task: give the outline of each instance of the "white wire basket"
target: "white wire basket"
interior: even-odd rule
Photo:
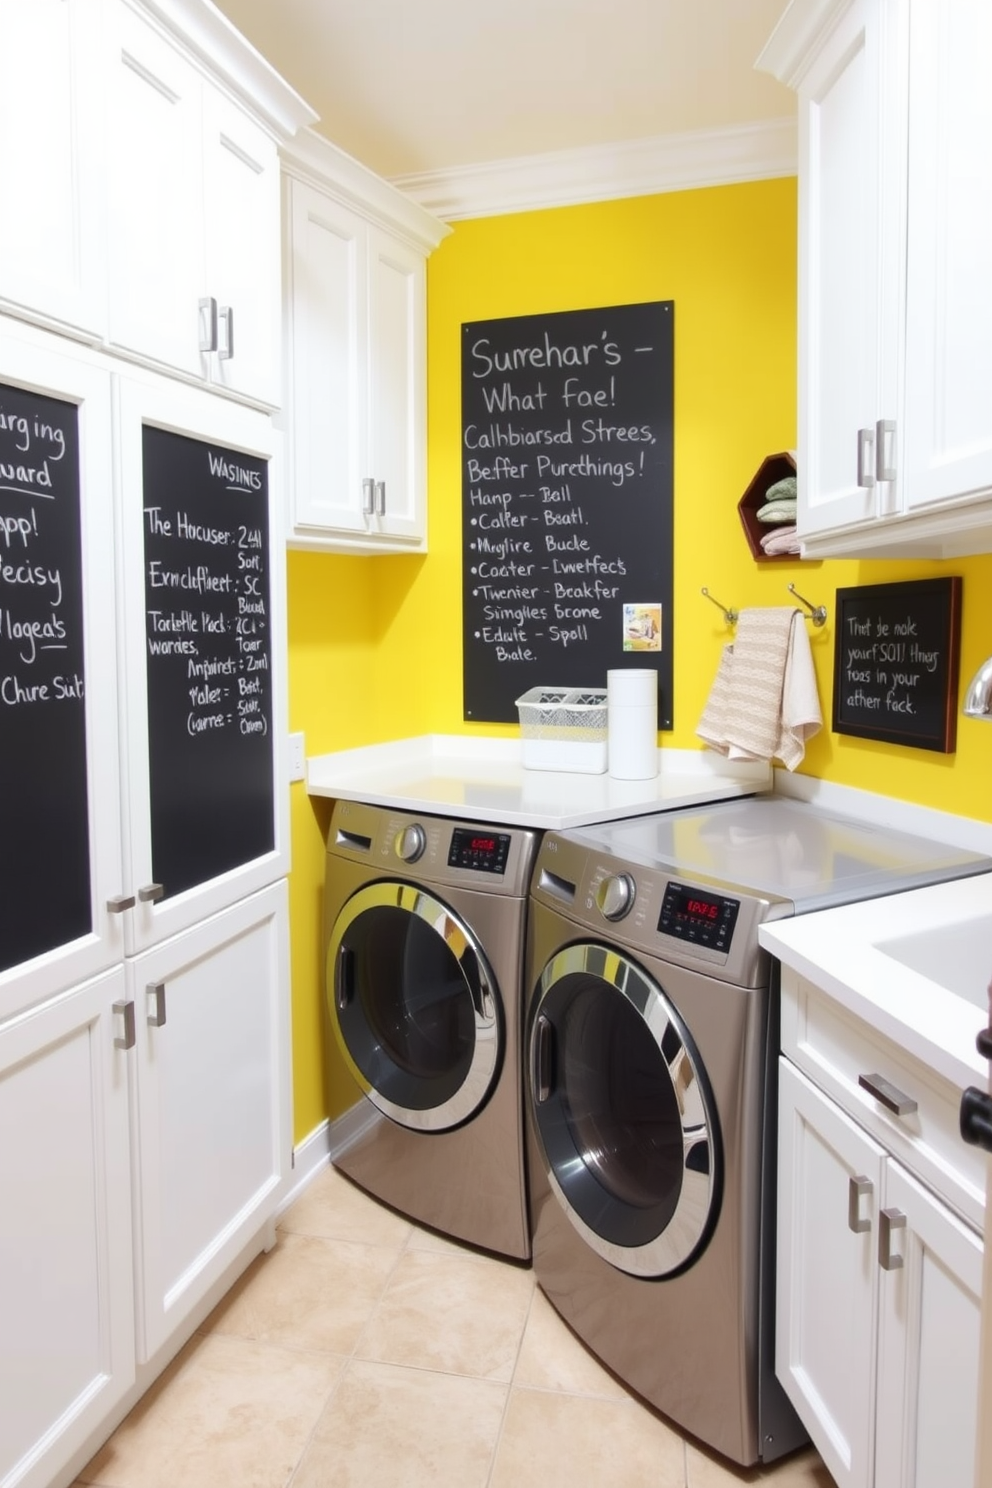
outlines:
[[[522,745],[522,762],[525,768],[584,773],[604,773],[607,767],[607,689],[587,688],[534,687],[516,700],[520,722]]]

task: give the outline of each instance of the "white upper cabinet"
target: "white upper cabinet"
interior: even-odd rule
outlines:
[[[113,139],[108,161],[110,180],[110,339],[114,346],[270,407],[278,404],[280,378],[279,171],[276,141],[194,66],[147,17],[118,0],[114,114],[127,124]]]
[[[106,273],[102,173],[104,167],[103,32],[104,0],[0,0],[0,141],[4,162],[4,209],[0,217],[0,308],[18,314],[26,313],[61,329],[97,338],[105,327]]]
[[[0,145],[6,165],[8,207],[0,224],[0,308],[271,410],[281,399],[281,319],[279,145],[315,115],[206,0],[0,0]]]
[[[289,499],[288,540],[294,546],[371,552],[424,550],[426,539],[426,257],[448,229],[408,199],[316,135],[303,134],[284,153],[284,254],[286,341],[284,420],[288,435]]]
[[[992,98],[982,79],[982,66],[992,50],[992,16],[983,0],[959,0],[943,7],[917,0],[793,0],[758,62],[798,91],[800,136],[799,251],[799,528],[806,556],[951,556],[992,550],[992,284],[981,246],[992,236],[992,158],[982,143],[992,136]]]

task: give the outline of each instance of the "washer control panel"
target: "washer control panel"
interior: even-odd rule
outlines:
[[[508,833],[492,832],[479,828],[468,829],[457,827],[452,830],[447,862],[447,866],[502,875],[505,871],[512,837]]]
[[[687,943],[725,953],[729,952],[740,907],[740,900],[720,895],[671,879],[665,889],[657,928],[659,932]]]

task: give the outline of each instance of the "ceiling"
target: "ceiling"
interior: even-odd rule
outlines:
[[[785,0],[292,0],[290,0],[217,0],[218,7],[320,116],[317,130],[387,180],[443,172],[463,167],[703,131],[722,131],[795,116],[795,95],[753,65],[784,7]]]

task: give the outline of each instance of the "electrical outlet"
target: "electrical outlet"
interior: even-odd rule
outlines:
[[[289,778],[291,782],[305,780],[305,736],[303,732],[289,734]]]

